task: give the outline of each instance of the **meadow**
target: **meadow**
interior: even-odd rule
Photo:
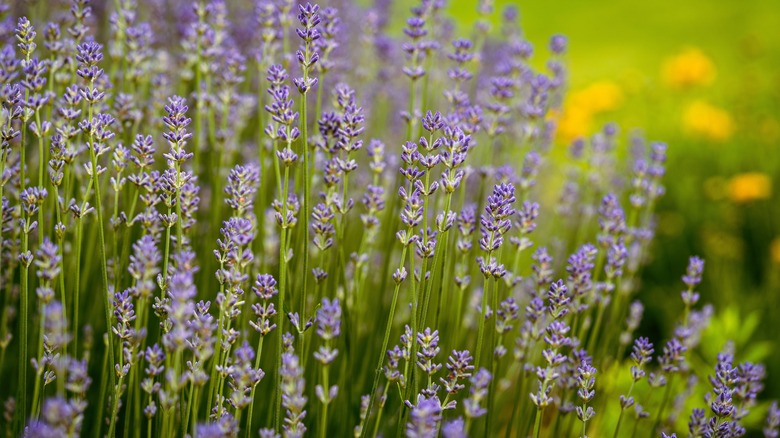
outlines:
[[[780,8],[770,2],[575,2],[521,4],[501,1],[258,1],[59,0],[0,3],[1,152],[0,157],[0,376],[0,434],[7,436],[365,437],[568,436],[739,437],[780,436],[780,351],[776,342],[780,255],[778,191],[780,126]]]

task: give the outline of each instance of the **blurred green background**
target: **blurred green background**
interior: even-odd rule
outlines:
[[[492,16],[493,32],[499,32],[502,10],[509,5],[517,7],[526,38],[534,45],[536,66],[543,69],[550,35],[560,33],[568,37],[569,92],[560,118],[556,147],[563,148],[576,136],[592,134],[607,122],[618,122],[626,148],[633,129],[640,129],[648,139],[669,143],[669,159],[666,180],[667,194],[658,208],[658,233],[651,263],[645,270],[640,298],[647,307],[641,331],[656,338],[669,336],[675,321],[663,315],[678,315],[682,307],[679,296],[682,286],[680,279],[690,254],[706,258],[705,280],[700,289],[703,303],[713,303],[716,310],[710,329],[705,333],[703,345],[712,358],[729,339],[735,341],[739,360],[763,361],[769,368],[764,398],[780,398],[780,231],[780,77],[780,0],[659,0],[652,2],[620,0],[561,0],[553,1],[497,1]],[[455,37],[471,37],[477,18],[477,0],[451,0],[447,9],[456,23]],[[394,28],[400,30],[412,2],[407,0],[393,4]]]

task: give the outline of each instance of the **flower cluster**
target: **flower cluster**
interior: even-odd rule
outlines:
[[[567,37],[554,35],[538,63],[511,6],[504,12],[500,35],[488,31],[494,2],[480,0],[476,27],[469,38],[446,17],[444,0],[416,0],[401,35],[394,36],[390,2],[259,0],[172,0],[62,1],[40,4],[0,1],[0,363],[3,436],[197,436],[201,437],[388,436],[617,436],[642,427],[657,435],[677,432],[687,414],[691,436],[741,436],[757,424],[766,369],[744,358],[742,346],[717,345],[705,328],[716,318],[703,258],[691,257],[682,279],[680,314],[670,334],[650,332],[637,296],[658,220],[653,212],[665,190],[667,145],[635,140],[629,154],[618,126],[611,123],[558,155],[557,123],[567,88]],[[780,413],[773,404],[764,423],[766,436],[778,436]],[[705,362],[714,368],[708,380],[700,379]]]

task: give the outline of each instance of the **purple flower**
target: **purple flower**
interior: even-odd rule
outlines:
[[[456,394],[465,387],[460,381],[472,376],[472,372],[475,367],[471,364],[473,360],[468,350],[459,351],[453,350],[447,361],[446,367],[449,372],[446,378],[440,378],[440,381],[448,393],[452,395]]]
[[[552,283],[548,292],[547,296],[549,303],[549,311],[551,316],[555,319],[563,318],[562,317],[569,313],[569,305],[571,298],[568,293],[568,289],[561,279]]]
[[[299,10],[298,19],[301,25],[296,31],[297,35],[303,40],[304,46],[296,52],[296,56],[305,76],[301,78],[297,78],[293,80],[294,84],[301,94],[305,94],[317,84],[317,78],[312,78],[308,76],[311,69],[314,68],[319,60],[319,54],[316,50],[316,46],[314,42],[320,39],[320,34],[317,27],[320,23],[319,6],[308,3],[307,4],[298,6]]]
[[[583,405],[582,407],[578,406],[576,408],[576,413],[578,417],[583,423],[587,423],[595,414],[593,407],[589,406],[585,407],[592,400],[595,395],[595,389],[594,391],[596,368],[586,361],[582,361],[581,365],[577,369],[577,385],[578,387],[577,394]]]
[[[601,231],[598,237],[599,244],[603,247],[607,247],[612,244],[616,243],[618,238],[625,232],[626,226],[624,213],[619,204],[617,196],[613,194],[607,194],[602,200],[599,210],[599,224]]]
[[[341,316],[342,314],[340,303],[337,297],[332,300],[323,297],[322,306],[317,309],[317,334],[325,340],[332,340],[340,335]]]
[[[130,263],[127,270],[135,281],[133,292],[136,296],[149,298],[155,288],[155,280],[157,275],[160,271],[159,264],[162,258],[154,238],[150,235],[145,235],[133,244],[133,253],[130,257]]]
[[[250,321],[249,324],[264,337],[268,334],[278,325],[271,323],[272,319],[277,313],[273,303],[269,302],[278,292],[276,288],[277,281],[269,274],[258,274],[256,278],[255,284],[252,288],[252,292],[262,300],[262,303],[256,303],[252,305],[252,309],[257,317],[257,321]]]
[[[169,300],[164,306],[170,328],[163,336],[162,342],[167,351],[171,352],[180,350],[185,347],[187,340],[193,336],[188,321],[193,317],[195,310],[194,298],[197,292],[194,282],[194,275],[196,268],[194,264],[195,253],[184,251],[174,255],[174,265],[172,274],[168,282],[167,293]]]
[[[474,419],[482,416],[487,413],[487,409],[482,406],[482,403],[487,400],[489,384],[492,379],[492,374],[483,368],[481,368],[472,376],[470,380],[471,385],[468,397],[463,400],[464,412],[465,416],[470,419]]]
[[[29,19],[23,16],[18,19],[16,30],[16,36],[21,53],[25,60],[29,60],[37,46],[34,41],[37,34]]]
[[[512,330],[513,326],[510,324],[518,318],[519,307],[514,298],[513,297],[509,297],[501,301],[499,307],[496,311],[496,323],[495,328],[497,333],[502,334],[506,333]]]
[[[592,272],[597,251],[593,245],[585,244],[569,257],[566,269],[568,274],[567,281],[572,291],[572,296],[576,298],[580,298],[592,290]],[[578,313],[581,309],[575,309]]]
[[[534,278],[536,285],[540,288],[544,288],[547,284],[552,282],[553,271],[551,266],[552,262],[552,257],[549,255],[546,247],[541,247],[536,250],[532,256],[532,258],[535,262],[532,266],[532,270],[534,273]]]
[[[564,53],[567,47],[567,38],[562,35],[554,35],[550,40],[550,49],[555,55],[560,55]]]
[[[410,414],[410,421],[406,426],[406,436],[410,438],[436,438],[439,424],[442,418],[442,408],[438,397],[434,396],[427,398],[419,395],[417,404],[411,407]]]
[[[313,240],[316,247],[321,251],[323,251],[331,247],[333,243],[333,236],[335,233],[335,228],[332,222],[335,216],[330,207],[323,203],[319,203],[312,209],[312,220],[311,227],[315,235]]]
[[[49,283],[55,279],[60,273],[62,260],[59,254],[58,246],[51,241],[48,237],[44,237],[43,243],[36,252],[37,260],[36,258],[35,264],[38,269],[37,276],[47,283]]]
[[[423,332],[418,332],[416,337],[417,343],[420,347],[419,351],[417,353],[416,363],[425,373],[431,376],[440,370],[442,366],[440,363],[435,363],[434,360],[440,351],[438,329],[432,332],[430,328],[426,328]]]
[[[502,235],[506,233],[510,228],[512,224],[510,218],[515,212],[511,205],[515,200],[515,187],[510,183],[502,183],[495,186],[492,193],[488,198],[484,213],[480,219],[480,229],[482,236],[480,240],[480,247],[486,252],[491,253],[499,248],[503,241]]]
[[[688,349],[675,338],[673,338],[664,346],[662,355],[659,359],[662,369],[667,373],[673,373],[679,371],[683,361],[685,360],[684,355],[687,350]]]
[[[306,415],[305,406],[308,398],[304,395],[304,388],[305,382],[303,376],[303,369],[297,356],[293,353],[287,352],[282,355],[281,377],[282,395],[282,405],[286,410],[286,414],[283,427],[286,437],[302,437],[307,430],[303,422]]]
[[[169,166],[174,168],[174,163],[181,164],[192,157],[194,153],[189,153],[185,152],[184,147],[188,139],[192,137],[192,133],[187,132],[186,128],[190,124],[191,119],[186,117],[186,113],[188,109],[184,98],[177,96],[173,96],[168,99],[169,104],[164,107],[167,114],[162,120],[170,131],[163,133],[163,137],[171,144],[171,151],[163,156],[169,160]]]
[[[693,290],[701,281],[704,268],[704,260],[695,256],[690,258],[686,273],[682,278],[688,289],[681,293],[684,304],[688,307],[693,307],[698,301],[700,295]]]
[[[95,42],[89,42],[78,45],[76,59],[79,63],[77,74],[90,84],[90,85],[79,90],[82,97],[90,104],[96,104],[102,101],[106,93],[95,86],[95,82],[101,78],[104,72],[98,65],[103,59],[102,46]]]
[[[695,408],[692,412],[688,425],[689,431],[693,436],[703,436],[707,428],[706,414],[703,409]]]
[[[458,417],[451,421],[445,422],[442,428],[442,433],[445,438],[466,438],[467,436],[465,428],[465,423],[462,417]]]
[[[238,423],[231,414],[225,413],[215,421],[207,423],[199,423],[196,428],[198,437],[209,438],[217,438],[234,437],[238,435],[239,429]]]
[[[228,184],[224,191],[228,196],[225,200],[228,205],[236,211],[237,216],[244,217],[252,212],[253,206],[254,196],[258,189],[260,184],[260,169],[255,165],[249,165],[246,166],[240,165],[235,166],[230,172],[228,176]]]
[[[252,400],[250,395],[255,386],[258,384],[265,374],[261,369],[253,367],[254,349],[245,341],[235,352],[235,358],[230,368],[228,385],[229,384],[231,391],[229,399],[229,403],[236,409],[242,409],[248,406]]]
[[[636,339],[635,343],[634,343],[632,352],[630,356],[634,364],[631,369],[632,376],[635,382],[646,376],[643,370],[644,365],[648,363],[652,359],[652,355],[654,352],[653,345],[648,338],[642,337]]]
[[[777,401],[773,401],[771,405],[767,414],[766,421],[766,425],[763,430],[764,436],[767,438],[777,438],[780,434],[780,410]]]

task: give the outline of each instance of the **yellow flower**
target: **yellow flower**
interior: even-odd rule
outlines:
[[[684,111],[682,121],[684,130],[689,134],[698,137],[702,137],[706,139],[721,142],[730,138],[734,129],[733,121],[729,113],[723,109],[717,107],[703,101],[698,100],[691,103]]]
[[[621,105],[623,100],[623,93],[619,85],[611,81],[599,81],[571,94],[568,104],[572,106],[591,113],[599,113],[609,111],[615,109]]]
[[[678,88],[683,88],[701,85],[709,85],[714,81],[716,74],[716,70],[712,61],[700,50],[696,48],[687,48],[676,55],[667,59],[664,63],[662,69],[662,78],[667,85]]]
[[[772,183],[770,177],[766,174],[755,172],[750,172],[733,176],[729,181],[728,188],[729,198],[736,203],[745,203],[758,200],[769,199],[772,194]]]
[[[615,109],[621,105],[624,97],[622,89],[612,81],[600,81],[591,84],[585,88],[572,92],[566,100],[558,125],[558,137],[562,142],[567,143],[578,137],[587,135],[591,131],[594,115]]]

